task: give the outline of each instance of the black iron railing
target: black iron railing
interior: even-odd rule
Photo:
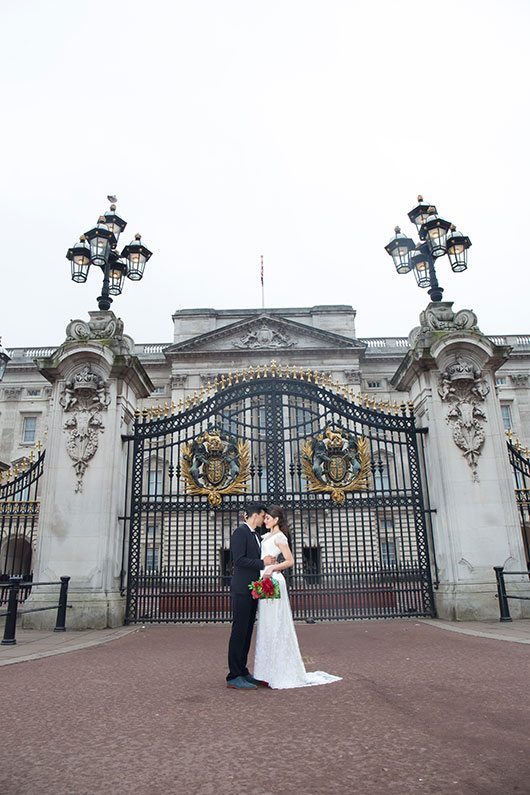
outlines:
[[[14,577],[10,578],[9,586],[8,607],[7,611],[0,613],[0,617],[5,617],[6,619],[3,639],[0,643],[0,645],[12,645],[16,644],[16,625],[18,616],[31,613],[57,609],[56,625],[54,629],[55,632],[64,632],[66,617],[67,601],[68,586],[70,578],[69,576],[62,576],[59,581],[49,582],[31,583],[32,588],[43,586],[49,586],[60,585],[60,590],[58,604],[46,607],[34,608],[19,611],[19,590],[25,586],[21,577]]]
[[[506,590],[505,576],[510,575],[530,575],[530,571],[513,571],[505,572],[503,566],[494,567],[497,583],[497,590],[499,603],[500,617],[500,622],[512,622],[508,600],[513,599],[526,601],[530,601],[530,596],[523,596],[512,594],[508,594]]]
[[[418,566],[387,567],[383,569],[367,565],[353,572],[348,566],[327,567],[314,574],[301,571],[285,572],[293,615],[296,620],[339,620],[371,617],[375,614],[381,617],[420,616],[432,615],[425,608],[425,590],[428,586],[425,572]],[[157,573],[140,572],[137,583],[138,621],[149,621],[161,623],[180,622],[226,622],[231,620],[230,576],[223,576],[216,568],[203,566]]]

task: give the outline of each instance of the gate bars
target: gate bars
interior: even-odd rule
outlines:
[[[512,442],[512,433],[508,432],[507,437],[508,454],[514,479],[515,487],[515,495],[520,518],[525,554],[527,565],[530,571],[530,452],[528,448],[524,448],[517,439]]]
[[[230,534],[240,521],[244,504],[251,500],[284,506],[290,526],[295,568],[287,572],[294,618],[319,619],[434,615],[426,524],[431,520],[424,506],[416,426],[411,405],[377,404],[365,396],[358,397],[315,372],[272,365],[221,378],[174,414],[169,407],[149,410],[136,418],[130,458],[130,501],[127,574],[127,622],[230,621]],[[346,472],[351,467],[350,487]],[[227,480],[230,466],[234,478]],[[322,454],[322,441],[329,446]],[[310,462],[307,450],[315,452]]]
[[[24,465],[19,465],[5,474],[0,473],[0,604],[7,602],[9,577],[20,577],[22,583],[31,582],[33,566],[32,559],[39,513],[39,484],[44,468],[45,451],[43,450],[33,462],[33,452]],[[29,593],[30,587],[21,585],[19,593],[19,601],[23,602]]]

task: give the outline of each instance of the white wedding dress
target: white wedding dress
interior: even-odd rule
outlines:
[[[306,672],[297,640],[285,579],[281,572],[274,572],[272,577],[279,582],[281,597],[277,599],[260,599],[258,606],[257,631],[253,677],[266,681],[274,689],[284,689],[320,685],[340,680],[342,678],[319,671],[310,673]],[[268,555],[279,557],[280,551],[277,544],[289,544],[286,537],[282,532],[266,533],[262,538],[261,557]]]

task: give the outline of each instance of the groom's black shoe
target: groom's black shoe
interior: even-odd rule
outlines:
[[[227,680],[227,687],[230,688],[245,690],[252,690],[257,689],[257,685],[247,680],[247,677],[240,676],[233,679]]]
[[[252,684],[257,687],[269,687],[269,683],[263,680],[259,680],[254,678],[252,675],[249,674],[243,677],[247,682],[248,682]]]

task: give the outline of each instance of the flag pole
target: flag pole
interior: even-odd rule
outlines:
[[[263,259],[263,255],[261,255],[261,268],[260,272],[261,276],[261,282],[262,304],[262,308],[266,307],[265,306],[264,289],[264,270]]]

